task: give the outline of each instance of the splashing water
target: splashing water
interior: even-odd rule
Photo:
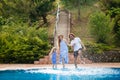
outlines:
[[[29,70],[25,71],[28,73],[38,73],[51,74],[55,74],[60,75],[58,74],[63,75],[95,75],[100,74],[98,75],[109,74],[120,74],[120,72],[110,68],[106,69],[108,68],[93,68],[95,69],[91,68],[85,68],[71,69],[66,69],[68,68],[62,69],[56,69],[44,68],[46,69],[41,69]]]

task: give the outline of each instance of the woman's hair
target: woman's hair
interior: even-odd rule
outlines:
[[[63,35],[59,35],[58,38],[58,45],[60,48],[60,43],[61,41],[60,37],[64,38],[63,37]]]
[[[70,33],[69,35],[69,39],[71,34],[74,38],[76,36],[72,33]]]

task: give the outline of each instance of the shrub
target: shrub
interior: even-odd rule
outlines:
[[[104,51],[108,51],[113,49],[115,47],[113,45],[109,46],[111,45],[108,45],[101,43],[87,42],[86,46],[87,48],[87,52],[90,54],[100,54],[104,52]]]
[[[43,56],[48,54],[48,51],[50,47],[48,40],[47,31],[45,28],[41,28],[38,30],[35,29],[35,27],[29,27],[24,24],[23,25],[23,26],[18,25],[14,26],[2,26],[2,31],[0,33],[1,36],[0,37],[0,63],[33,63],[34,60],[38,60],[40,57],[44,57]]]
[[[120,46],[120,28],[119,28],[115,36],[115,44],[118,46]]]
[[[0,26],[5,24],[5,20],[1,15],[0,18]]]

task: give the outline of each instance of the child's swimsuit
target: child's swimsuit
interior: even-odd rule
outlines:
[[[56,64],[56,53],[55,50],[52,54],[52,64]]]

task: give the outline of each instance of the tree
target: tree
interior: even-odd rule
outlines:
[[[78,20],[80,20],[80,0],[61,0],[63,4],[64,4],[67,9],[74,8],[72,7],[76,6],[78,10]]]
[[[49,11],[51,11],[54,7],[53,2],[54,4],[55,0],[31,0],[31,6],[32,8],[30,12],[30,16],[29,17],[33,19],[32,15],[33,16],[35,16],[37,18],[43,17],[42,18],[45,24],[46,22],[47,24],[47,18],[46,17]]]
[[[68,9],[77,8],[78,14],[78,20],[80,20],[80,10],[81,6],[85,5],[89,5],[92,1],[93,2],[98,0],[61,0],[61,2],[66,6],[64,7]]]
[[[114,22],[113,32],[115,36],[115,44],[119,46],[120,46],[120,39],[119,35],[120,31],[120,0],[100,0],[101,4],[101,10],[107,14],[105,15],[110,15],[112,19],[113,18],[115,21],[114,20],[115,24]]]
[[[50,11],[54,8],[54,4],[52,4],[56,1],[54,0],[0,0],[1,5],[0,10],[0,11],[2,15],[3,16],[8,18],[10,17],[14,17],[14,20],[17,16],[18,19],[22,19],[24,21],[30,21],[31,23],[37,21],[43,21],[43,24],[46,24],[47,22],[47,16]]]
[[[90,27],[91,31],[91,32],[94,36],[97,42],[98,43],[102,43],[107,44],[112,43],[113,39],[112,41],[112,31],[113,27],[112,29],[113,21],[111,21],[110,17],[105,15],[103,12],[96,12],[90,16],[90,21],[91,29]]]

